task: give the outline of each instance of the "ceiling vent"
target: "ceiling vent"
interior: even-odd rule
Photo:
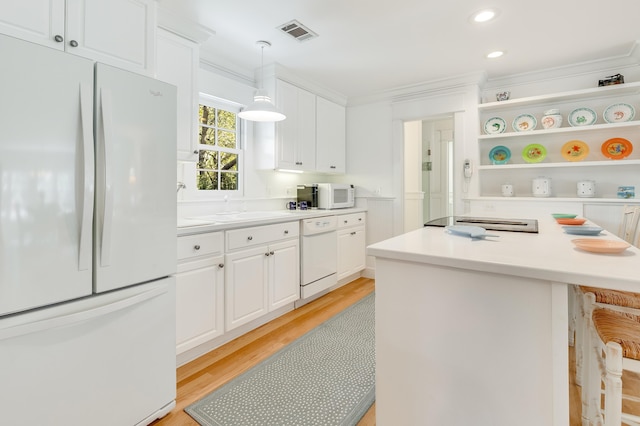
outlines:
[[[305,41],[318,36],[317,34],[296,20],[293,20],[289,22],[281,25],[277,28],[288,34],[294,38],[299,41]]]

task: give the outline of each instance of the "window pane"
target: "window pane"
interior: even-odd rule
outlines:
[[[199,105],[199,117],[200,123],[213,126],[215,125],[215,108],[203,105]]]
[[[201,170],[198,170],[197,183],[198,189],[203,190],[215,190],[219,189],[218,186],[218,172],[214,172]]]
[[[215,129],[212,128],[202,127],[203,126],[199,127],[199,143],[202,144],[211,145],[215,145]]]
[[[237,154],[222,152],[220,152],[220,160],[221,170],[238,170],[238,163],[237,165],[238,156]]]
[[[236,130],[236,114],[231,112],[218,109],[218,127],[231,130]]]
[[[226,190],[238,190],[238,174],[236,173],[225,172],[221,172],[221,188],[219,189]]]
[[[223,130],[218,130],[218,145],[222,147],[234,149],[236,148],[236,133]]]
[[[203,169],[209,169],[218,170],[218,151],[200,150],[199,153],[199,160],[196,168]]]

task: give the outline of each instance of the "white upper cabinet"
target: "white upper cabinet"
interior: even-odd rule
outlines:
[[[155,2],[150,0],[22,0],[17,2],[12,0],[0,0],[0,32],[9,35],[81,56],[120,68],[144,74],[153,74],[153,57],[155,49],[155,31],[156,19]]]
[[[157,35],[156,78],[177,86],[177,159],[184,161],[197,161],[197,131],[198,103],[197,75],[199,63],[199,47],[197,43],[160,28],[159,27]]]
[[[284,169],[314,171],[316,166],[315,151],[316,129],[316,95],[281,80],[276,81],[276,106],[286,115],[287,119],[276,123],[276,169]]]
[[[330,173],[345,173],[346,131],[346,118],[345,107],[318,96],[316,99],[316,167],[317,172]]]

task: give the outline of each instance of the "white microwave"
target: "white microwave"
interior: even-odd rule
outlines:
[[[334,209],[354,207],[355,201],[355,191],[353,185],[332,183],[317,183],[317,191],[318,209]]]

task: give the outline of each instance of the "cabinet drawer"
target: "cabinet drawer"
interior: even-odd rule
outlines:
[[[212,233],[207,233],[178,237],[177,248],[177,257],[179,261],[181,260],[204,256],[209,256],[222,255],[224,251],[224,241],[222,232],[214,232]]]
[[[357,213],[342,215],[338,216],[338,228],[342,228],[365,224],[366,212],[360,212],[362,213]]]
[[[298,237],[299,233],[299,221],[268,225],[234,230],[226,231],[226,239],[227,249],[231,250],[243,248]]]

